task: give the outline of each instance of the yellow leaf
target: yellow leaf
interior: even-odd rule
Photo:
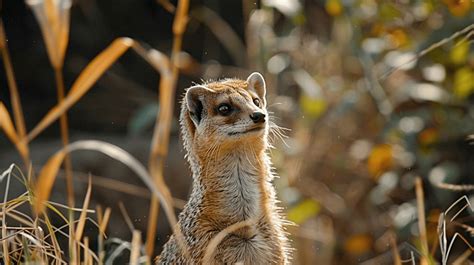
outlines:
[[[449,58],[450,57],[452,63],[457,64],[463,64],[467,62],[470,46],[470,42],[468,41],[462,41],[458,43],[450,50]]]
[[[121,38],[117,39],[103,51],[91,61],[81,73],[72,86],[70,91],[64,100],[50,110],[47,114],[28,135],[28,141],[30,141],[57,119],[64,113],[82,97],[95,83],[111,65],[133,45],[134,41],[128,38]]]
[[[341,14],[343,9],[343,7],[340,0],[327,0],[325,6],[325,8],[328,14],[332,16],[337,16]]]
[[[471,1],[473,0],[444,0],[443,2],[447,5],[450,12],[455,16],[462,16],[466,15],[469,11],[471,7]]]
[[[428,128],[419,133],[418,138],[421,144],[424,145],[429,145],[435,142],[438,138],[438,131],[434,128]]]
[[[69,38],[70,10],[72,4],[72,0],[25,0],[26,4],[31,8],[36,19],[40,27],[51,64],[55,69],[62,68]]]
[[[371,30],[371,34],[374,36],[380,36],[386,33],[386,29],[384,24],[376,22],[376,23],[373,24]]]
[[[25,143],[21,141],[21,140],[16,131],[10,116],[7,110],[2,102],[0,102],[0,127],[4,132],[11,142],[14,144],[18,151],[22,156],[22,157],[26,157],[27,151]]]
[[[291,209],[289,211],[287,217],[289,220],[297,224],[300,224],[304,222],[308,219],[314,216],[320,211],[320,207],[319,203],[313,200],[309,199],[303,201]]]
[[[132,39],[128,38],[118,38],[112,42],[109,46],[93,59],[85,68],[73,84],[68,94],[63,101],[53,107],[28,135],[26,140],[30,141],[34,138],[70,108],[85,94],[90,90],[95,83],[113,63],[119,59],[129,48],[132,48],[156,70],[161,73],[162,79],[169,78],[171,68],[168,57],[158,51],[153,49],[147,50],[145,49]]]
[[[389,38],[394,47],[401,47],[407,45],[409,41],[409,39],[407,35],[403,29],[398,28],[393,30],[389,33]]]
[[[44,203],[48,200],[60,166],[62,163],[66,154],[65,151],[60,151],[50,158],[40,171],[37,182],[35,188],[36,201],[34,207],[36,213],[38,214],[44,211]]]
[[[464,98],[468,97],[470,94],[474,92],[474,71],[470,69],[471,68],[467,66],[459,69],[455,72],[454,77],[453,91],[456,96],[463,99]]]
[[[302,95],[300,99],[300,104],[304,113],[310,117],[313,118],[318,118],[325,111],[327,107],[327,103],[322,99],[321,98],[317,98],[315,99],[305,95]]]
[[[348,252],[354,255],[360,255],[370,251],[371,250],[372,242],[372,238],[368,235],[364,234],[360,234],[358,235],[354,235],[347,239],[344,245],[344,249]]]
[[[371,152],[368,159],[368,169],[372,176],[376,178],[381,174],[392,167],[393,163],[393,153],[392,146],[386,144],[382,144],[374,147]]]
[[[0,126],[6,135],[10,140],[12,143],[17,144],[19,140],[18,141],[18,136],[15,129],[9,114],[3,103],[0,102]]]

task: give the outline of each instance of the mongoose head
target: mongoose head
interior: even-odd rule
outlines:
[[[250,75],[246,80],[230,79],[194,86],[187,89],[183,102],[181,114],[181,121],[183,137],[188,153],[204,153],[211,149],[228,150],[251,145],[253,149],[265,149],[268,130],[268,114],[266,108],[266,85],[262,75],[256,72]]]

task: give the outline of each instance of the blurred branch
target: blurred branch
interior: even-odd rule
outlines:
[[[209,8],[202,6],[191,11],[192,18],[195,18],[202,23],[205,24],[224,46],[232,57],[236,65],[242,66],[246,66],[246,55],[245,53],[246,49],[241,39],[227,22],[220,17],[219,15]]]
[[[389,118],[393,111],[393,107],[386,94],[384,90],[375,76],[374,65],[368,54],[359,49],[358,51],[359,55],[358,58],[361,63],[362,64],[365,76],[364,80],[366,81],[367,89],[369,93],[372,97],[379,112],[383,115],[385,119],[389,120]]]
[[[463,184],[461,185],[452,184],[440,182],[439,183],[435,183],[434,185],[439,188],[448,190],[462,192],[466,191],[470,191],[474,190],[474,185]]]
[[[172,3],[167,0],[156,0],[156,2],[160,5],[167,11],[170,13],[174,13],[176,9],[176,8]]]
[[[423,50],[418,53],[411,59],[389,70],[383,74],[378,78],[381,82],[382,81],[389,77],[390,75],[399,70],[404,66],[418,60],[419,59],[428,53],[434,50],[459,37],[463,35],[467,35],[458,43],[460,43],[467,40],[473,33],[474,35],[474,24],[472,24],[454,33],[450,36],[441,40],[441,41],[435,43],[431,45],[427,48]]]
[[[109,178],[101,176],[81,173],[83,172],[74,171],[75,176],[75,180],[79,181],[83,183],[88,183],[88,176],[91,175],[92,177],[92,185],[94,185],[102,188],[119,192],[131,195],[142,198],[151,198],[151,193],[149,189],[139,186],[132,184]],[[178,209],[183,209],[185,204],[184,200],[177,198],[173,198],[173,206]],[[58,172],[60,173],[58,177],[63,178],[65,177],[63,169]]]
[[[242,66],[246,66],[246,48],[243,42],[238,35],[227,22],[223,19],[215,12],[211,9],[204,6],[202,6],[192,10],[189,15],[190,17],[194,18],[208,27],[211,31],[223,45],[227,50],[234,61],[236,65]],[[157,4],[158,3],[163,6],[164,9],[171,13],[175,13],[176,8],[173,4],[166,0],[157,0]]]
[[[364,51],[360,45],[361,42],[353,41],[351,45],[353,50],[355,54],[359,60],[363,68],[364,74],[364,79],[366,82],[366,87],[380,113],[388,120],[393,111],[393,107],[386,94],[383,88],[375,75],[375,70],[374,64],[372,60],[368,54]],[[354,38],[361,39],[360,27],[350,24],[354,30]]]

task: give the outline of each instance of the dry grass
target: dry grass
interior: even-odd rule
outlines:
[[[50,257],[56,256],[54,263],[63,263],[67,260],[72,263],[79,264],[81,259],[86,263],[100,262],[104,256],[103,250],[98,250],[98,256],[89,250],[89,238],[83,238],[83,230],[89,213],[88,206],[91,194],[90,180],[79,219],[74,220],[74,188],[72,184],[73,173],[69,153],[74,150],[87,149],[102,152],[128,165],[146,184],[153,194],[150,212],[149,227],[147,237],[147,248],[148,260],[153,254],[158,212],[158,204],[162,203],[170,224],[175,228],[176,220],[173,210],[172,197],[163,179],[163,166],[168,150],[169,135],[174,102],[175,86],[178,75],[177,63],[182,43],[182,37],[186,27],[189,2],[185,0],[179,1],[173,26],[174,38],[171,59],[159,51],[144,48],[137,42],[128,38],[119,38],[93,59],[79,75],[66,95],[62,73],[69,34],[69,16],[71,1],[27,1],[35,16],[42,31],[48,54],[56,79],[58,102],[28,134],[26,131],[19,96],[8,52],[3,24],[0,25],[0,44],[12,99],[15,122],[14,126],[6,107],[0,101],[0,127],[17,148],[25,163],[25,168],[30,164],[28,143],[59,118],[63,148],[50,158],[37,176],[29,175],[29,180],[24,182],[28,192],[12,201],[7,201],[7,193],[3,204],[2,233],[3,258],[7,264],[11,258],[18,260],[36,260],[49,263]],[[157,119],[152,142],[148,170],[126,152],[115,146],[105,143],[86,141],[70,144],[66,112],[85,95],[110,66],[122,56],[130,48],[134,50],[154,68],[161,76],[159,87],[159,102],[161,107]],[[66,223],[69,257],[65,258],[65,252],[56,239],[56,233],[64,235],[63,230],[51,226],[46,209],[61,214],[48,200],[60,166],[65,163],[69,218],[61,217]],[[24,220],[23,225],[31,228],[28,236],[24,230],[9,236],[14,228],[6,225],[6,218]],[[141,237],[134,232],[131,260],[135,263],[139,262]],[[28,201],[33,207],[32,217],[27,218],[14,209]],[[101,236],[105,231],[110,214],[110,208],[103,213],[99,213],[99,228]],[[42,250],[37,253],[30,253],[29,245],[21,247],[26,238]],[[37,235],[42,235],[41,224],[46,224],[49,241]],[[13,167],[3,175],[8,175],[7,180],[9,185]],[[180,231],[175,231],[179,242],[183,248]],[[104,239],[99,235],[99,246]],[[22,198],[22,204],[14,203]]]
[[[438,224],[438,230],[439,244],[441,255],[441,263],[444,265],[449,263],[450,255],[453,245],[458,238],[462,240],[466,245],[470,249],[466,250],[472,252],[474,249],[469,240],[463,237],[460,233],[456,232],[449,239],[447,229],[448,225],[454,222],[454,221],[465,209],[469,209],[472,213],[474,210],[467,197],[468,196],[463,196],[453,203],[447,210],[440,214]],[[459,259],[464,259],[462,258],[466,255],[462,255],[455,260],[459,263]],[[456,207],[460,207],[461,208],[456,211]],[[454,214],[451,213],[455,210]]]
[[[3,20],[0,20],[0,47],[2,55],[3,63],[6,71],[6,75],[12,104],[15,123],[18,133],[18,138],[21,139],[26,136],[26,129],[24,120],[22,107],[19,94],[14,72],[9,53],[3,24]],[[18,150],[22,156],[25,168],[29,166],[29,151],[27,145],[20,145],[18,140],[11,139],[12,135],[14,131],[12,123],[7,120],[0,122],[0,124],[8,124],[6,130],[10,130],[9,136],[12,141],[16,143]],[[0,116],[4,116],[4,119],[9,119],[6,111],[4,108],[3,104],[1,104],[0,108]]]
[[[231,225],[222,230],[218,233],[210,240],[208,245],[206,248],[204,255],[202,264],[212,264],[212,262],[215,250],[225,237],[233,232],[237,231],[239,229],[246,227],[250,227],[255,226],[255,224],[254,220],[246,220]]]
[[[48,214],[44,214],[38,215],[31,211],[26,210],[28,205],[33,205],[36,200],[34,191],[28,179],[32,176],[25,177],[17,166],[13,165],[2,174],[0,180],[6,181],[6,189],[1,207],[2,229],[2,235],[1,239],[3,248],[2,257],[6,264],[17,263],[39,262],[41,264],[65,264],[72,263],[79,260],[77,256],[75,260],[66,257],[66,249],[60,245],[58,238],[70,238],[71,236],[68,231],[70,227],[75,228],[77,237],[71,239],[76,253],[82,252],[87,259],[99,262],[99,259],[95,252],[88,247],[88,239],[81,237],[86,221],[98,227],[98,225],[90,216],[94,211],[87,208],[89,197],[90,199],[91,186],[89,185],[88,192],[84,201],[84,207],[81,209],[71,208],[67,206],[47,201],[43,203],[48,209]],[[19,196],[9,199],[9,187],[11,181],[18,181],[24,185],[26,191]],[[58,227],[51,224],[51,218],[54,214],[64,222],[64,225]],[[80,214],[79,218],[70,220],[63,214],[64,210]]]
[[[426,265],[424,264],[429,264],[429,252],[426,227],[425,209],[424,200],[424,195],[421,177],[417,177],[415,183],[416,194],[418,209],[418,227],[420,235],[419,238],[421,242],[421,254],[422,252],[421,264]]]

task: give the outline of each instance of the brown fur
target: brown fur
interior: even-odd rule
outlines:
[[[158,259],[158,264],[202,264],[208,243],[221,231],[236,223],[251,220],[254,224],[237,230],[227,235],[217,246],[212,255],[212,264],[288,264],[287,240],[282,225],[283,221],[276,205],[275,192],[271,182],[274,176],[271,171],[271,163],[267,154],[269,125],[265,97],[265,82],[259,73],[253,73],[247,80],[229,79],[193,87],[188,90],[182,104],[180,120],[184,145],[193,174],[193,190],[189,201],[180,215],[178,225],[183,233],[184,241],[189,253],[189,257],[185,256],[177,244],[175,236],[171,237]],[[231,104],[233,111],[231,115],[225,116],[219,114],[218,106],[223,103]],[[255,112],[261,112],[267,116],[265,122],[253,122],[249,115]],[[260,108],[253,102],[256,97],[260,100]]]

